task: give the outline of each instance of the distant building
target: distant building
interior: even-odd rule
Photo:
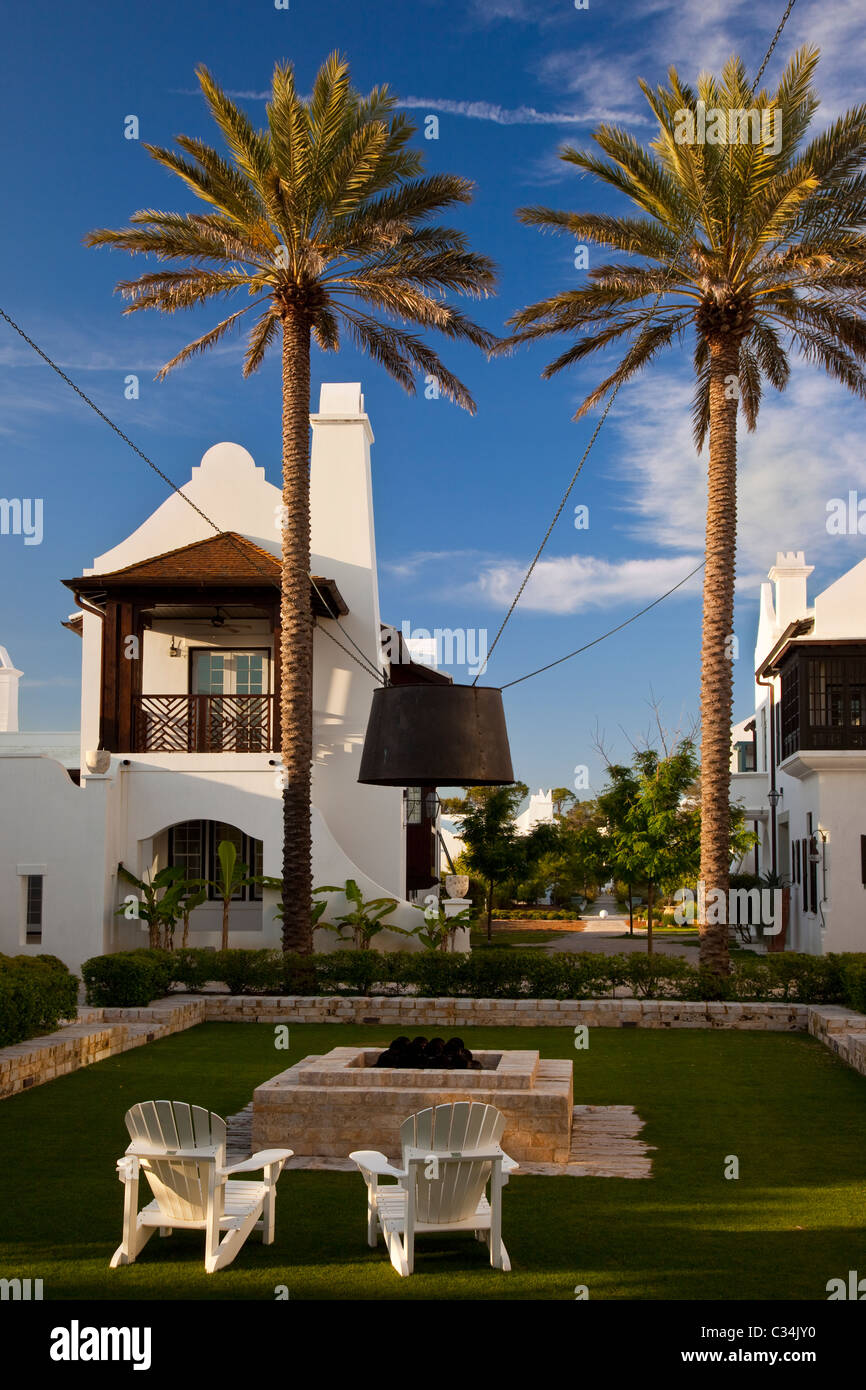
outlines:
[[[732,730],[731,792],[760,836],[760,844],[744,858],[741,869],[765,873],[774,869],[791,884],[791,906],[787,948],[814,953],[866,950],[866,558],[808,602],[807,581],[814,568],[806,564],[803,552],[779,553],[762,591],[755,659],[755,711]]]

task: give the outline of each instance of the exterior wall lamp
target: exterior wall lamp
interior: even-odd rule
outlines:
[[[771,807],[775,810],[783,796],[783,789],[777,788],[774,786],[768,790],[767,796]]]

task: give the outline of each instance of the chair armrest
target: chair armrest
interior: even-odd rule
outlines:
[[[519,1163],[503,1153],[502,1158],[502,1168],[504,1173],[509,1173],[519,1169]]]
[[[391,1165],[383,1153],[377,1151],[353,1151],[348,1155],[362,1170],[381,1176],[391,1176],[399,1179],[407,1176],[406,1172]]]
[[[283,1163],[293,1156],[294,1151],[287,1149],[270,1149],[255,1153],[248,1159],[223,1167],[219,1171],[221,1176],[225,1176],[235,1173],[261,1170],[269,1166]]]
[[[135,1155],[128,1154],[117,1161],[116,1166],[119,1180],[124,1183],[139,1179],[139,1158]]]
[[[462,1151],[453,1151],[431,1148],[420,1148],[412,1146],[406,1149],[406,1160],[411,1163],[425,1163],[432,1157],[437,1158],[441,1163],[462,1161],[466,1162],[479,1161],[494,1162],[501,1159],[504,1170],[507,1164],[516,1164],[497,1147],[489,1150],[473,1149]]]

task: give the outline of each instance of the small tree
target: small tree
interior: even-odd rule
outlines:
[[[134,916],[147,923],[149,932],[149,947],[171,949],[175,925],[180,915],[179,900],[186,886],[182,868],[170,866],[160,870],[152,876],[147,875],[142,879],[131,873],[121,862],[118,866],[118,877],[133,885],[138,891]],[[116,910],[116,915],[130,916],[129,903],[125,903]]]
[[[462,858],[470,873],[478,874],[486,883],[487,940],[492,939],[492,917],[494,888],[500,883],[521,881],[529,877],[533,867],[555,843],[555,829],[547,824],[537,825],[528,835],[519,835],[514,824],[517,807],[527,792],[525,784],[518,783],[510,787],[470,788],[461,808],[453,807],[458,815],[458,828],[465,847]]]
[[[246,865],[237,862],[237,848],[231,841],[222,840],[217,847],[217,858],[219,866],[219,874],[215,880],[203,881],[203,886],[213,888],[223,907],[221,949],[226,950],[228,946],[230,909],[232,900],[240,890],[259,882],[260,878],[250,875]]]
[[[647,952],[653,953],[653,908],[656,892],[693,879],[699,871],[701,838],[701,808],[697,789],[699,765],[693,740],[683,738],[672,751],[663,756],[653,749],[640,750],[634,755],[631,779],[622,779],[628,789],[627,802],[621,823],[614,831],[615,855],[625,871],[628,882],[643,881],[647,886]],[[729,859],[740,858],[753,841],[753,834],[745,829],[742,811],[735,808],[729,814]]]
[[[633,890],[635,881],[630,861],[621,854],[619,833],[625,831],[629,809],[637,793],[638,777],[635,770],[625,765],[609,764],[607,768],[608,784],[596,800],[604,833],[606,867],[608,876],[625,882],[628,889],[629,917],[629,934],[633,936]]]
[[[561,787],[552,789],[551,795],[554,815],[557,817],[563,816],[570,805],[576,801],[575,794],[567,788]]]

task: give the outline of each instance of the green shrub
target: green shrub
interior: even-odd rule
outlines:
[[[434,952],[385,952],[347,949],[310,956],[265,949],[189,949],[172,952],[143,949],[93,958],[82,966],[89,1003],[105,1006],[140,1007],[167,993],[173,981],[194,990],[211,981],[224,984],[230,993],[369,996],[394,994],[402,989],[421,997],[584,999],[611,997],[624,985],[634,997],[689,1000],[723,1000],[844,1004],[866,1014],[866,953],[819,957],[789,952],[738,959],[724,980],[678,956],[637,954],[605,956],[597,952],[546,953],[535,950],[481,951],[469,955]],[[41,1026],[32,1019],[65,1017],[63,1010],[74,1011],[75,982],[63,965],[52,957],[0,958],[0,1018],[19,1019],[9,1030]],[[58,1002],[54,1015],[39,1008],[38,979],[53,980]],[[41,976],[32,978],[21,973],[41,961]]]
[[[385,953],[375,950],[350,950],[346,949],[313,957],[317,984],[320,993],[342,993],[354,995],[394,992],[387,987],[403,981],[403,961],[407,953],[401,952]]]
[[[211,948],[180,948],[173,953],[173,968],[174,980],[189,991],[197,991],[203,989],[206,984],[215,979],[215,969],[216,951]]]
[[[315,995],[319,990],[316,967],[316,956],[279,952],[280,960],[280,984],[281,992],[286,995]]]
[[[77,1016],[77,979],[59,959],[49,954],[32,956],[22,954],[14,957],[0,955],[0,1046],[12,1045],[37,1035],[53,1031],[62,1020],[73,1019]]]
[[[82,970],[88,1004],[100,1007],[145,1007],[155,998],[166,993],[170,982],[170,966],[167,970],[160,957],[171,953],[146,950],[124,951],[91,958],[83,963]]]

